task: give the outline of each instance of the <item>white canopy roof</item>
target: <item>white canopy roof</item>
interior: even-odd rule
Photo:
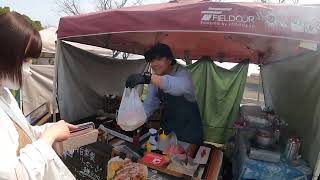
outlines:
[[[57,39],[57,33],[56,35],[57,28],[53,27],[49,27],[49,28],[42,30],[39,32],[42,39],[42,52],[50,53],[54,54],[56,51],[55,43]],[[65,42],[67,43],[78,48],[88,51],[92,53],[104,56],[112,56],[112,51],[108,49],[106,49],[99,47],[88,45],[77,43],[69,42]]]

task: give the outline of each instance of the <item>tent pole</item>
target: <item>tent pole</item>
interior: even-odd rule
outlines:
[[[266,95],[265,91],[266,92],[265,90],[264,83],[262,75],[262,65],[258,66],[260,67],[259,71],[260,71],[261,85],[263,95],[264,101],[263,100],[264,106],[268,105],[266,103],[267,100]]]
[[[190,59],[189,52],[190,51],[186,50],[184,52],[184,58],[186,62],[186,65],[188,65],[192,64]]]
[[[161,32],[157,32],[155,37],[155,41],[154,44],[155,44],[159,43],[161,34],[163,34]]]
[[[61,41],[59,40],[57,40],[56,47],[56,51],[54,65],[54,69],[53,86],[53,90],[52,99],[50,107],[51,112],[53,115],[53,122],[57,122],[57,117],[56,113],[58,108],[57,107],[57,94],[56,96],[57,90],[57,84],[58,68],[58,61],[60,53],[60,51],[59,49],[61,45]]]
[[[320,153],[318,153],[318,155],[315,167],[312,180],[317,180],[319,176],[320,172]]]
[[[261,83],[261,68],[259,65],[259,78],[258,91],[258,96],[257,103],[259,106],[260,100],[260,87],[262,86]]]

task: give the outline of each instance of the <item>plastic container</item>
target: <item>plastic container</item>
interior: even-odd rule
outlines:
[[[164,149],[166,145],[167,136],[163,133],[165,132],[163,130],[159,137],[158,145],[158,149],[161,151],[164,151]]]
[[[157,135],[158,137],[157,130],[152,128],[150,129],[149,130],[150,133],[149,142],[151,146],[151,150],[157,150],[158,148]]]

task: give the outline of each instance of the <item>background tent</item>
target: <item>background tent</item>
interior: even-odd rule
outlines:
[[[41,36],[43,48],[42,46],[42,52],[51,53],[55,53],[56,51],[56,46],[57,36],[56,31],[57,33],[57,28],[53,27],[49,27],[49,28],[42,30],[39,32]],[[107,56],[111,57],[112,56],[112,52],[111,50],[99,47],[87,45],[88,44],[84,44],[69,42],[65,42],[70,44],[73,46],[77,47],[77,48],[85,50],[89,52],[103,56]]]
[[[57,80],[58,84],[57,89],[57,97],[60,115],[64,119],[70,122],[72,122],[91,116],[96,115],[98,109],[102,109],[103,105],[104,95],[110,94],[122,96],[125,85],[125,81],[130,74],[143,72],[148,68],[145,60],[120,60],[99,56],[77,48],[63,42],[61,42],[58,48],[56,67],[57,67]]]
[[[50,59],[54,59],[56,49],[57,33],[56,35],[57,28],[53,27],[50,27],[39,32],[42,40],[42,53],[40,59],[34,59],[33,62],[37,64],[30,65],[30,70],[32,75],[26,80],[26,82],[21,90],[22,98],[21,96],[22,104],[22,108],[25,115],[27,115],[36,109],[43,104],[49,102],[49,103],[53,101],[52,99],[54,74],[54,65],[50,65]],[[95,54],[103,56],[112,56],[112,51],[104,48],[70,42],[66,42],[73,46]]]
[[[24,115],[27,115],[45,103],[47,103],[52,104],[53,102],[52,96],[53,90],[53,82],[54,70],[54,66],[48,65],[30,65],[30,70],[31,74],[26,80],[21,90],[22,92],[22,107]]]
[[[56,34],[57,28],[53,27],[49,27],[49,28],[44,29],[40,31],[39,31],[42,41],[42,52],[50,53],[54,54],[55,52],[55,43],[57,39],[57,35]]]

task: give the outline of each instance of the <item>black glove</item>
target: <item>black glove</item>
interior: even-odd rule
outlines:
[[[133,74],[129,76],[126,82],[126,87],[133,88],[137,85],[142,84],[150,84],[151,78],[151,73],[147,72],[142,73],[144,74]]]

